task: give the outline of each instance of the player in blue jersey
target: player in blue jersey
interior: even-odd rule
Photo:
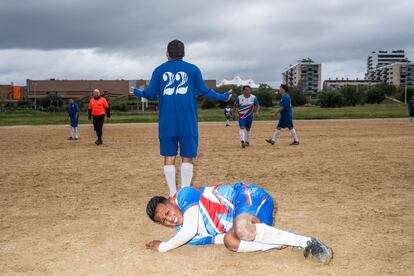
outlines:
[[[272,249],[281,249],[287,247],[295,247],[303,249],[306,258],[310,255],[314,256],[319,261],[326,264],[330,262],[332,255],[332,249],[327,246],[319,239],[300,235],[285,231],[272,227],[274,205],[272,197],[263,189],[252,184],[247,184],[239,182],[231,185],[224,185],[209,187],[186,187],[181,189],[170,199],[158,196],[154,197],[148,202],[146,210],[147,214],[153,221],[169,227],[174,227],[179,231],[176,235],[166,242],[155,240],[146,244],[147,248],[164,252],[168,251],[188,243],[193,245],[216,244],[223,244],[232,251],[241,252],[266,251]]]
[[[68,117],[70,121],[71,129],[71,135],[69,138],[69,140],[76,140],[79,138],[77,129],[78,129],[79,114],[80,110],[79,105],[73,101],[74,100],[70,98],[69,100],[69,104],[67,107]]]
[[[212,100],[227,101],[231,98],[231,90],[223,94],[219,94],[205,85],[200,69],[196,66],[182,60],[185,54],[184,49],[184,44],[178,40],[173,40],[168,45],[166,54],[168,61],[162,64],[155,69],[152,75],[149,85],[145,90],[133,89],[133,93],[137,96],[146,98],[152,100],[158,98],[159,112],[159,124],[158,133],[160,145],[160,153],[164,158],[164,172],[169,191],[170,196],[176,192],[176,179],[175,162],[178,149],[180,147],[180,155],[182,159],[181,170],[181,187],[190,186],[193,174],[193,158],[197,157],[198,143],[198,130],[197,97],[204,97]]]
[[[251,94],[252,90],[248,84],[242,87],[243,94],[237,97],[234,104],[233,111],[234,117],[236,114],[236,108],[238,108],[241,146],[243,148],[250,145],[249,141],[252,124],[254,115],[257,116],[259,115],[260,106],[256,96]]]
[[[271,138],[264,140],[272,145],[274,145],[281,132],[280,130],[283,128],[288,128],[290,131],[293,138],[291,145],[299,145],[299,140],[295,129],[293,125],[293,119],[291,103],[291,99],[288,93],[288,89],[287,85],[281,84],[279,90],[281,96],[281,100],[279,104],[279,109],[275,112],[280,114],[280,116],[278,124]]]
[[[409,118],[410,116],[409,122],[409,126],[412,126],[413,125],[414,115],[414,94],[410,100],[409,100],[407,104],[408,106]]]

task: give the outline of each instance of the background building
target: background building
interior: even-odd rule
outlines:
[[[368,54],[367,63],[367,71],[366,78],[370,80],[370,73],[374,71],[378,68],[384,66],[394,63],[401,62],[409,62],[409,61],[404,50],[394,50],[390,52],[382,50],[381,50],[377,52],[373,51],[369,56]]]
[[[251,79],[244,80],[240,78],[242,77],[237,76],[231,80],[223,79],[218,85],[218,86],[231,85],[241,86],[248,85],[252,88],[257,88],[260,86]]]
[[[403,62],[405,63],[398,62],[377,68],[370,72],[370,80],[382,82],[395,85],[400,86],[414,87],[414,63]]]
[[[47,80],[35,80],[27,79],[27,87],[29,99],[40,98],[51,96],[57,96],[66,99],[71,98],[82,101],[90,98],[94,89],[98,89],[104,94],[106,98],[113,99],[128,97],[130,87],[133,86],[140,88],[146,88],[150,81],[145,80],[53,80],[55,79]],[[205,82],[208,87],[212,89],[216,88],[216,80],[206,80]]]
[[[321,90],[321,64],[315,63],[312,59],[308,58],[309,59],[303,59],[298,63],[289,67],[282,73],[283,77],[283,82],[289,86],[297,87],[298,88],[305,92],[315,93]]]
[[[351,80],[342,78],[340,81],[337,77],[335,81],[330,79],[323,82],[323,89],[326,90],[336,91],[343,87],[348,86],[375,86],[375,85],[380,83],[379,81],[363,80],[357,80],[359,79]]]

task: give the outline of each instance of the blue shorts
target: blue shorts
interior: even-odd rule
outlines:
[[[247,128],[245,129],[250,130],[252,125],[253,119],[254,118],[248,118],[244,119],[239,119],[239,125],[240,129]]]
[[[178,151],[178,146],[180,149],[180,156],[182,157],[193,158],[197,156],[198,144],[198,136],[174,136],[176,137],[171,137],[159,138],[160,146],[160,155],[165,156],[176,156]]]
[[[274,218],[273,217],[274,204],[272,197],[264,190],[261,188],[251,184],[241,184],[239,193],[236,197],[234,207],[235,205],[235,217],[243,213],[248,213],[258,217],[262,222],[272,227]]]
[[[78,123],[79,119],[77,118],[70,118],[70,123],[71,127],[78,127]]]
[[[290,119],[281,118],[278,123],[277,128],[293,128],[293,121],[294,120]]]

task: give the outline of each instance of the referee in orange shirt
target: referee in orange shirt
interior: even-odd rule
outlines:
[[[110,116],[111,118],[109,106],[105,98],[101,97],[100,94],[100,90],[98,89],[94,89],[93,92],[93,97],[90,101],[88,109],[88,117],[89,119],[93,118],[94,131],[95,129],[98,138],[95,142],[96,145],[100,145],[103,143],[102,138],[102,131],[105,118],[105,112],[109,120]]]

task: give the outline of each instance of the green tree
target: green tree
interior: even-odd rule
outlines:
[[[382,103],[385,99],[385,92],[379,87],[373,87],[372,89],[368,90],[367,95],[366,102],[371,104],[376,103]]]
[[[340,93],[329,91],[326,91],[322,92],[319,99],[320,101],[320,106],[323,108],[328,108],[339,107],[343,106],[343,97]]]
[[[343,104],[344,106],[348,106],[363,105],[365,102],[365,90],[363,87],[357,86],[343,86],[339,91],[343,98]]]
[[[300,89],[295,87],[289,87],[288,90],[288,92],[291,98],[291,102],[292,106],[303,106],[307,101],[307,99],[304,92]]]
[[[261,106],[267,107],[271,107],[273,106],[275,101],[276,101],[276,96],[274,90],[269,85],[265,84],[260,84],[259,88],[254,91],[254,96],[255,94]]]

